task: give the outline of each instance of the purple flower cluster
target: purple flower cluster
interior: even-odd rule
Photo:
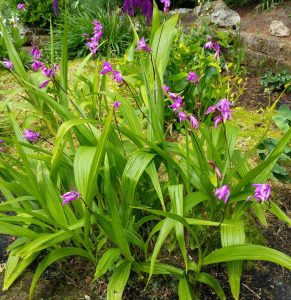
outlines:
[[[8,59],[4,58],[3,62],[2,62],[5,67],[10,70],[12,70],[14,66],[12,62]]]
[[[62,195],[61,196],[62,200],[63,199],[62,205],[64,205],[72,201],[79,199],[81,197],[80,193],[79,193],[76,191],[70,191],[66,193]]]
[[[123,9],[123,11],[129,15],[129,16],[133,16],[140,11],[146,19],[147,23],[150,23],[151,21],[153,10],[152,1],[150,0],[124,0]]]
[[[40,60],[42,56],[41,52],[37,46],[35,45],[34,44],[30,52],[33,57],[33,62],[32,60],[31,66],[34,72],[36,72],[40,70],[41,68],[42,73],[47,79],[44,81],[40,83],[39,88],[45,88],[48,84],[49,82],[55,78],[55,72],[60,69],[59,65],[57,64],[54,65],[53,68],[48,67],[41,61]]]
[[[137,44],[137,48],[135,49],[136,51],[139,50],[144,51],[149,53],[153,50],[146,44],[144,37],[142,37],[138,42]]]
[[[215,124],[215,128],[217,127],[219,123],[223,121],[224,122],[229,119],[231,119],[231,115],[230,106],[233,105],[231,102],[226,99],[222,99],[215,105],[211,106],[206,110],[205,114],[213,113],[217,113],[217,115],[214,120]]]
[[[84,32],[83,36],[86,37],[87,42],[86,45],[92,54],[95,55],[97,51],[99,48],[99,43],[103,33],[102,31],[103,27],[101,23],[97,20],[95,20],[92,22],[94,26],[93,31],[93,36],[91,37],[89,37],[89,35],[85,33]]]
[[[17,9],[20,11],[21,11],[25,8],[25,4],[24,3],[20,3],[17,5]]]
[[[193,116],[191,114],[190,118],[182,109],[183,109],[183,105],[182,96],[175,93],[170,92],[170,88],[168,86],[164,85],[163,84],[162,88],[165,93],[173,102],[169,107],[172,108],[173,112],[177,113],[178,118],[180,123],[189,119],[191,127],[195,129],[198,129],[199,125],[199,123],[197,119]]]
[[[58,4],[58,0],[53,0],[53,8],[55,16],[58,16],[59,14]]]
[[[41,135],[33,130],[31,129],[27,129],[23,131],[23,138],[30,142],[35,143],[40,139]]]
[[[2,145],[4,144],[4,140],[0,139],[0,152],[3,152],[4,151],[4,147]]]
[[[206,44],[204,46],[205,49],[214,50],[215,50],[215,52],[214,56],[215,60],[217,60],[219,56],[220,52],[220,46],[217,41],[212,41],[212,38],[210,36],[206,37],[208,38],[208,42],[206,42]]]
[[[198,85],[199,81],[199,79],[198,75],[194,72],[190,71],[192,72],[189,72],[188,77],[186,79],[187,81],[192,82],[196,85]]]
[[[252,198],[261,203],[269,199],[271,193],[271,189],[270,185],[266,184],[255,184],[251,185],[256,188],[255,189],[254,195],[248,197],[247,200],[248,201]],[[228,186],[227,185],[223,185],[222,187],[216,189],[214,194],[217,196],[218,200],[223,200],[225,204],[228,202],[230,195],[230,191]]]
[[[102,67],[100,73],[100,74],[105,75],[109,73],[111,73],[111,79],[117,82],[117,83],[121,83],[123,82],[123,78],[120,72],[116,70],[114,70],[109,62],[103,62]]]
[[[217,195],[218,200],[223,200],[225,204],[228,202],[230,195],[230,191],[228,186],[227,185],[223,185],[222,187],[216,189],[215,194],[216,197]]]
[[[271,193],[271,189],[270,185],[266,184],[254,184],[251,186],[255,187],[255,191],[253,196],[249,196],[247,200],[250,200],[251,198],[255,198],[255,200],[262,203],[267,200],[269,199]]]
[[[164,12],[168,12],[170,8],[171,3],[170,0],[160,0],[160,2],[164,4]]]

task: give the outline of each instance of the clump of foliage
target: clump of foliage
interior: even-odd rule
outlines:
[[[24,62],[24,64],[28,63],[29,57],[26,52],[23,51],[22,48],[26,41],[26,39],[21,36],[18,27],[13,24],[8,24],[10,25],[6,27],[9,28],[9,32],[11,40],[15,48],[19,54],[20,59]],[[7,50],[3,36],[0,36],[0,60],[3,60],[4,58],[8,58],[8,50]],[[8,22],[10,21],[6,20],[6,24],[10,23]]]
[[[274,177],[283,182],[290,182],[290,171],[291,151],[291,147],[287,145],[282,153],[279,158],[277,163],[273,167],[272,173]],[[282,105],[279,109],[277,115],[273,116],[273,119],[276,125],[285,133],[288,131],[291,125],[291,111],[286,105]],[[258,146],[258,152],[261,160],[265,160],[268,156],[273,150],[276,146],[280,140],[273,138],[267,138],[261,142]]]
[[[148,274],[148,282],[154,274],[173,275],[179,282],[177,289],[180,299],[189,300],[198,298],[196,287],[198,282],[210,286],[220,299],[227,299],[218,280],[207,271],[212,264],[222,263],[227,265],[229,283],[234,299],[239,298],[243,260],[267,260],[291,269],[291,258],[275,249],[247,242],[245,226],[252,214],[266,227],[265,211],[270,212],[284,222],[291,224],[290,220],[271,198],[271,187],[266,182],[274,165],[291,137],[290,128],[264,161],[253,167],[247,163],[253,148],[245,155],[236,146],[238,131],[231,123],[231,102],[224,98],[210,105],[205,112],[208,116],[205,122],[185,110],[181,99],[175,96],[171,104],[183,128],[183,135],[180,141],[168,141],[165,126],[165,99],[171,98],[170,91],[163,86],[172,47],[177,31],[178,15],[173,16],[161,25],[155,4],[149,43],[133,29],[134,39],[127,53],[126,59],[137,64],[136,72],[120,72],[120,67],[114,60],[103,62],[100,70],[99,64],[88,64],[98,47],[103,47],[100,37],[102,23],[94,21],[94,36],[90,38],[90,53],[80,64],[69,87],[67,50],[68,26],[68,14],[64,14],[63,46],[60,66],[54,64],[53,50],[51,62],[42,61],[42,53],[35,47],[32,52],[34,73],[26,71],[1,21],[0,25],[11,62],[9,69],[18,78],[27,102],[16,105],[37,117],[34,128],[22,128],[16,120],[14,104],[6,100],[5,106],[14,134],[10,136],[1,137],[0,180],[0,189],[5,199],[0,205],[0,233],[18,236],[8,249],[9,255],[4,278],[4,290],[8,289],[33,261],[40,258],[31,286],[31,296],[40,277],[48,266],[59,260],[73,256],[84,256],[95,268],[94,281],[110,273],[106,299],[113,300],[120,299],[131,273]],[[182,263],[178,265],[171,260],[163,261],[158,255],[164,250],[170,258],[173,252],[180,253]],[[220,235],[220,242],[210,247],[214,237]],[[206,58],[218,66],[213,54]],[[192,73],[188,80],[195,84],[196,78]],[[115,84],[115,92],[107,88],[109,84]]]
[[[276,73],[270,71],[264,74],[261,78],[260,82],[263,87],[273,92],[279,91],[280,92],[284,90],[287,92],[291,92],[291,73],[290,73],[286,70]]]

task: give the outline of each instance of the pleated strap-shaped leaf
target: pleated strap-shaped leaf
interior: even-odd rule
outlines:
[[[104,174],[105,184],[104,188],[106,205],[107,207],[113,223],[112,230],[114,237],[108,237],[112,239],[110,240],[115,240],[116,245],[117,245],[122,253],[128,260],[132,260],[132,259],[127,239],[125,233],[124,229],[119,212],[119,204],[116,198],[116,195],[111,185],[110,172],[109,164],[107,155],[105,155],[104,170]]]
[[[184,204],[183,203],[183,185],[171,185],[173,186],[169,186],[169,194],[172,204],[174,213],[182,217],[183,217]],[[185,241],[184,231],[184,227],[182,223],[175,221],[175,227],[176,237],[183,257],[185,265],[186,273],[188,268],[187,263],[188,265],[187,253]]]
[[[219,299],[224,300],[226,299],[226,297],[222,288],[218,281],[211,275],[207,273],[202,272],[200,273],[199,273],[197,277],[196,276],[197,281],[208,285],[214,290],[219,298]]]
[[[183,271],[183,270],[173,266],[167,264],[156,262],[154,266],[153,274],[173,275],[177,276],[178,277],[183,277],[184,272]],[[140,272],[150,273],[150,269],[151,265],[149,262],[134,262],[133,265],[134,270]]]
[[[87,251],[84,250],[80,248],[69,247],[65,248],[57,249],[49,253],[41,262],[38,266],[34,275],[30,288],[30,298],[32,297],[33,293],[34,290],[38,281],[42,274],[47,268],[48,267],[55,262],[65,257],[74,256],[78,256],[85,257],[89,259],[90,259],[90,256]]]
[[[279,157],[284,150],[285,146],[290,142],[291,136],[291,128],[290,128],[285,135],[281,138],[279,142],[267,158],[253,169],[248,172],[237,184],[234,188],[232,192],[234,194],[240,192],[242,188],[248,184],[253,182],[258,183],[265,182],[268,178],[269,177],[273,167]]]
[[[223,226],[220,231],[221,235],[221,239],[222,247],[244,244],[245,242],[245,234],[244,227],[242,222],[233,222],[229,220],[225,220],[224,222],[233,226]],[[227,266],[229,282],[234,299],[239,299],[240,288],[240,284],[242,269],[242,261],[234,261],[230,262],[227,262]]]
[[[154,269],[157,257],[163,245],[165,240],[172,230],[175,224],[175,221],[170,219],[166,219],[162,225],[157,239],[155,245],[151,258],[151,262],[149,275],[148,282],[149,282],[154,271]]]
[[[137,185],[140,179],[147,167],[155,156],[155,154],[150,153],[139,150],[133,153],[125,167],[122,177],[122,204],[123,222],[127,222],[130,214],[131,209],[130,206],[133,205]]]
[[[112,248],[108,250],[102,255],[102,256],[97,265],[94,276],[94,280],[98,280],[101,276],[105,274],[107,271],[117,259],[120,255],[121,253],[119,249],[117,248]]]
[[[36,258],[39,254],[39,252],[32,252],[30,255],[23,259],[20,259],[19,256],[16,256],[12,254],[11,253],[9,257],[6,266],[4,278],[3,289],[5,292],[13,283],[26,269]]]
[[[291,226],[291,219],[280,209],[278,205],[277,205],[272,201],[271,200],[271,204],[264,203],[264,207],[268,209],[272,214],[282,221],[286,223],[290,226]]]
[[[86,202],[89,208],[91,208],[92,203],[94,195],[96,191],[96,181],[102,159],[104,155],[106,141],[110,129],[112,116],[112,110],[107,118],[102,134],[99,139],[97,147],[88,147],[82,146],[77,150],[74,161],[74,175],[76,183],[77,190],[79,191]]]
[[[291,269],[291,257],[279,251],[265,246],[248,244],[243,244],[245,245],[240,245],[230,246],[215,250],[203,259],[203,265],[207,265],[212,264],[224,262],[240,260],[259,260],[272,262],[287,268],[287,269]]]
[[[128,280],[130,274],[132,263],[126,260],[124,260],[116,269],[113,273],[113,274],[110,278],[107,288],[107,300],[121,300],[123,292]]]
[[[190,289],[189,284],[186,278],[185,277],[181,279],[180,279],[178,287],[178,292],[179,300],[197,300],[197,297],[194,295],[193,294]]]

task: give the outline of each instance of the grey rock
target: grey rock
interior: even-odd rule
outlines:
[[[199,16],[208,16],[211,23],[215,24],[220,27],[231,27],[239,25],[240,21],[240,17],[238,13],[235,11],[229,8],[222,0],[218,0],[218,1],[211,2],[207,2],[204,4],[199,6],[194,9],[194,13]]]
[[[270,26],[270,31],[271,35],[279,37],[286,37],[290,35],[290,31],[288,27],[284,25],[283,21],[273,20]]]

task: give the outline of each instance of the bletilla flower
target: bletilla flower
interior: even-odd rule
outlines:
[[[118,109],[120,107],[121,103],[122,102],[117,101],[116,100],[113,104],[114,109]]]
[[[189,72],[189,74],[186,80],[189,81],[193,82],[196,86],[197,85],[199,81],[199,79],[198,75],[194,72]]]
[[[111,79],[117,82],[118,83],[122,83],[123,79],[123,78],[120,72],[116,70],[113,70],[112,72]]]
[[[160,0],[160,2],[164,4],[164,12],[168,12],[171,4],[170,0]]]
[[[49,84],[50,80],[46,80],[44,81],[39,84],[39,88],[42,89],[44,88]]]
[[[0,152],[3,152],[4,151],[4,147],[2,145],[4,142],[4,140],[0,139]]]
[[[206,43],[205,42],[204,48],[206,49],[210,49],[208,50],[213,49],[213,42],[211,40],[209,41]]]
[[[181,111],[178,113],[179,121],[180,123],[187,120],[188,118],[187,114],[185,112]]]
[[[197,130],[199,127],[199,123],[197,119],[193,116],[190,116],[190,125]]]
[[[257,201],[262,203],[267,200],[269,199],[271,193],[271,189],[270,185],[266,184],[254,184],[251,186],[255,187],[255,191],[253,196],[249,196],[247,200],[250,200],[251,198],[255,198]]]
[[[134,50],[141,50],[147,52],[151,53],[150,52],[152,51],[150,47],[146,44],[144,37],[141,37],[143,38],[139,40],[137,44],[137,48]]]
[[[214,161],[210,160],[209,163],[213,168],[214,169],[216,173],[218,178],[221,179],[222,179],[222,175],[219,169],[215,163]]]
[[[59,15],[58,4],[58,0],[53,0],[53,8],[55,16],[58,16]]]
[[[41,136],[40,134],[31,129],[27,129],[23,131],[23,138],[30,142],[36,143],[40,138]]]
[[[55,74],[54,70],[46,67],[42,67],[42,71],[43,75],[47,77],[48,78],[54,78]]]
[[[90,39],[89,37],[87,38],[88,42],[85,44],[94,56],[99,48],[99,42],[101,38],[103,33],[102,32],[103,27],[101,23],[97,20],[95,20],[92,22],[94,26],[93,31],[93,35]],[[87,34],[83,34],[83,36],[88,36]]]
[[[170,87],[166,85],[163,85],[162,88],[165,93],[169,93],[170,91]]]
[[[216,105],[211,106],[206,110],[205,114],[214,113],[218,113],[214,120],[215,122],[215,128],[217,127],[219,123],[224,122],[230,119],[231,119],[231,115],[230,106],[234,104],[229,101],[230,100],[225,99],[221,99]]]
[[[33,45],[33,46],[30,52],[31,54],[35,60],[39,60],[40,59],[42,55],[40,50],[39,49],[36,45]]]
[[[22,11],[24,9],[25,5],[24,3],[20,3],[17,5],[17,9],[20,11]]]
[[[176,98],[173,104],[169,106],[169,107],[173,109],[173,111],[177,113],[178,112],[181,107],[182,109],[183,104],[182,101],[182,97],[180,96]]]
[[[12,70],[14,66],[12,62],[9,60],[5,58],[4,57],[3,64],[7,69]]]
[[[100,70],[100,74],[103,74],[104,75],[109,73],[112,72],[113,69],[112,68],[111,64],[108,62],[103,62],[101,72]]]
[[[70,202],[71,201],[73,201],[79,199],[81,195],[76,191],[70,191],[66,193],[62,195],[61,196],[62,200],[63,199],[62,205],[64,205]]]
[[[31,65],[31,66],[33,70],[34,71],[36,72],[40,69],[44,67],[44,63],[40,61],[36,60],[34,60]]]
[[[219,200],[223,200],[225,204],[228,202],[230,194],[229,187],[226,185],[225,185],[221,187],[216,189],[215,194],[215,195]]]

